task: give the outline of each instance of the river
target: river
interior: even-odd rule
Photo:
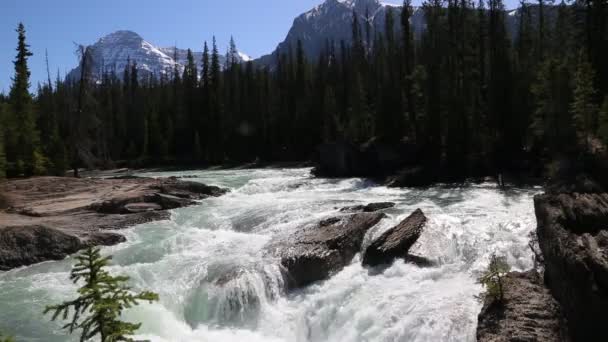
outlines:
[[[201,201],[200,205],[172,211],[170,220],[145,224],[123,231],[129,242],[116,246],[103,248],[103,253],[114,255],[111,273],[130,275],[133,288],[153,290],[161,296],[156,304],[144,304],[125,313],[126,319],[143,323],[138,338],[154,341],[340,341],[475,341],[477,317],[482,305],[476,297],[483,290],[475,279],[487,265],[492,252],[506,257],[513,270],[526,270],[533,267],[532,253],[528,247],[529,235],[535,228],[533,197],[541,188],[525,188],[500,191],[491,183],[456,186],[436,186],[424,189],[390,189],[362,179],[331,180],[311,178],[309,169],[254,169],[236,170],[145,173],[152,177],[189,176],[192,180],[230,188],[231,192],[225,196]],[[264,246],[275,237],[291,232],[302,226],[336,214],[339,207],[385,201],[396,202],[396,206],[386,212],[388,217],[368,232],[364,245],[418,208],[424,211],[429,220],[424,232],[411,251],[436,261],[437,267],[422,268],[399,261],[381,271],[362,268],[359,255],[344,269],[329,279],[295,292],[284,293],[277,261],[264,253]],[[76,287],[68,280],[73,258],[58,262],[48,262],[7,272],[0,272],[0,330],[12,333],[18,341],[77,341],[79,337],[66,335],[59,322],[50,322],[42,313],[44,306],[72,298]],[[238,273],[233,279],[225,276]]]

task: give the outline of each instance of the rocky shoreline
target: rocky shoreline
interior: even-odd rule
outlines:
[[[479,316],[478,341],[605,341],[608,336],[608,246],[608,193],[552,192],[535,196],[535,210],[538,224],[537,229],[538,242],[543,259],[543,274],[537,274],[534,270],[524,274],[510,273],[505,282],[505,300],[501,306],[490,298],[485,298],[484,308]]]
[[[94,245],[113,245],[125,241],[124,236],[110,231],[126,228],[138,224],[169,218],[167,210],[196,204],[198,200],[213,196],[222,196],[227,190],[200,183],[180,180],[173,178],[161,179],[130,177],[100,179],[96,178],[40,177],[34,178],[10,180],[0,184],[0,193],[5,193],[5,207],[0,209],[0,270],[5,270],[49,260],[59,260],[86,247]]]

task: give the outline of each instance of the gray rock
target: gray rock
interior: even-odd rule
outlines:
[[[289,289],[299,288],[327,278],[333,273],[337,272],[350,263],[352,259],[359,251],[366,232],[386,216],[380,213],[361,213],[328,220],[302,230],[292,236],[286,241],[278,241],[273,243],[267,248],[280,259],[285,272],[286,284]]]
[[[561,305],[564,314],[568,321],[569,330],[574,340],[587,341],[604,341],[608,335],[608,263],[608,194],[575,194],[541,195],[535,197],[535,210],[538,223],[537,232],[540,247],[543,253],[545,264],[545,282]]]
[[[408,252],[412,245],[417,241],[424,229],[427,219],[421,210],[417,209],[416,211],[396,226],[388,230],[372,243],[366,250],[363,257],[363,265],[374,266],[391,263],[396,258],[404,258],[408,256]]]
[[[371,203],[366,205],[360,205],[345,207],[339,210],[342,212],[374,212],[394,207],[396,203],[390,202],[379,202],[375,203]]]
[[[413,166],[402,169],[393,175],[388,177],[385,182],[386,186],[391,187],[426,187],[431,185],[438,180],[438,177],[432,172],[421,166]]]
[[[154,203],[130,203],[124,206],[124,207],[128,213],[139,213],[144,212],[161,210],[163,209],[161,205]]]
[[[0,270],[6,270],[17,267],[29,265],[39,262],[49,260],[60,260],[72,253],[76,252],[84,247],[84,245],[79,238],[65,233],[42,225],[36,225],[34,226],[14,226],[0,229]]]
[[[478,317],[477,342],[538,341],[569,341],[560,310],[560,306],[543,283],[542,278],[535,270],[523,273],[513,272],[508,274],[504,279],[504,302],[500,303],[488,296],[484,298],[484,305]]]

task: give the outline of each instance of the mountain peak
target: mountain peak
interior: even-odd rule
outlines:
[[[147,41],[141,36],[135,32],[130,30],[118,30],[103,37],[90,47],[92,52],[93,70],[94,77],[101,77],[102,73],[112,70],[120,76],[125,67],[134,62],[142,77],[165,74],[172,72],[177,66],[178,70],[183,70],[184,66],[187,62],[187,50],[183,49],[177,49],[173,47],[167,48],[158,47]],[[239,51],[239,55],[240,61],[246,62],[252,59],[249,56]],[[202,52],[197,52],[193,51],[194,58],[197,63],[201,63],[202,57]],[[79,74],[79,67],[69,73],[67,78],[77,78]],[[220,61],[223,65],[224,60],[224,56],[220,56]]]
[[[127,30],[119,30],[102,37],[97,43],[106,44],[112,44],[130,42],[142,42],[144,39],[140,35],[133,31]]]

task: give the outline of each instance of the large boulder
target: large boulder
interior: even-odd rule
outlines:
[[[426,187],[431,185],[438,180],[438,178],[435,172],[433,172],[422,166],[409,166],[411,167],[406,167],[396,172],[392,175],[386,178],[385,185],[389,187]]]
[[[171,177],[162,181],[158,188],[162,194],[170,195],[177,197],[193,199],[202,199],[208,197],[218,197],[227,193],[228,190],[216,186],[212,186],[197,182],[180,180],[174,177]]]
[[[317,165],[313,170],[313,174],[320,177],[349,177],[366,176],[366,165],[362,154],[356,145],[344,142],[336,142],[322,145],[318,147],[318,152]]]
[[[423,212],[419,208],[416,211],[396,226],[388,230],[372,243],[366,250],[363,257],[363,264],[369,266],[374,266],[391,263],[396,258],[406,258],[411,247],[418,239],[422,233],[427,220]]]
[[[334,142],[324,144],[318,147],[316,166],[313,172],[316,176],[325,177],[375,177],[380,178],[388,176],[398,170],[405,165],[409,165],[416,162],[418,158],[418,151],[414,144],[406,142],[392,142],[379,138],[373,138],[368,141],[359,145],[346,142]]]
[[[333,273],[337,272],[350,263],[353,258],[360,250],[366,232],[386,216],[381,213],[360,213],[324,220],[317,224],[304,228],[285,240],[273,242],[268,248],[274,255],[280,258],[280,262],[284,270],[287,288],[292,289],[302,287],[327,278]]]
[[[604,341],[608,335],[608,263],[608,193],[583,194],[569,193],[540,195],[535,197],[535,208],[538,224],[537,231],[539,242],[545,261],[545,281],[556,299],[560,302],[564,314],[568,321],[569,329],[574,340],[587,341]]]
[[[79,238],[45,226],[39,225],[32,226],[15,226],[4,228],[0,228],[0,270],[6,270],[17,267],[28,265],[47,260],[60,260],[71,254],[76,252],[84,247],[84,245]]]
[[[544,285],[541,277],[535,270],[523,273],[513,272],[508,274],[503,280],[504,292],[504,299],[502,303],[489,296],[485,296],[483,307],[478,317],[477,342],[536,341],[545,341],[549,342],[568,341],[567,330],[563,321],[559,305],[550,292]]]

